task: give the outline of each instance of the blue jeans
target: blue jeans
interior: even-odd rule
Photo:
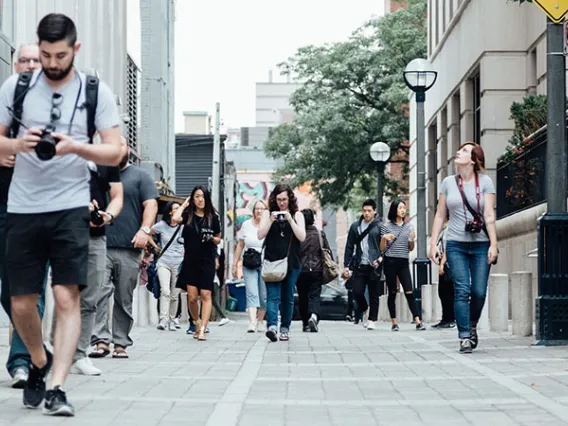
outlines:
[[[276,329],[278,321],[278,311],[280,306],[281,318],[281,322],[280,333],[289,332],[292,319],[294,304],[294,296],[296,283],[301,271],[301,266],[296,268],[288,271],[286,278],[282,281],[278,282],[266,282],[267,294],[267,313],[266,315],[268,328]]]
[[[243,276],[246,287],[246,304],[247,308],[253,307],[261,309],[266,309],[267,292],[265,283],[262,277],[261,267],[252,269],[243,266]]]
[[[447,241],[446,250],[448,264],[451,269],[454,282],[454,308],[459,338],[470,338],[470,326],[476,326],[479,319],[485,302],[490,268],[487,257],[490,242],[469,242]]]
[[[5,266],[6,244],[5,222],[7,205],[0,203],[0,274],[1,286],[0,301],[9,318],[11,319],[11,302],[9,284]],[[15,369],[21,367],[29,369],[31,361],[30,355],[25,345],[21,339],[17,331],[13,330],[11,345],[6,367],[11,376]],[[44,297],[46,291],[43,291],[38,299],[37,305],[40,318],[43,318],[45,302]],[[47,274],[44,283],[44,289],[47,278]]]

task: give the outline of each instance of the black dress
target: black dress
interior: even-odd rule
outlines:
[[[187,224],[187,215],[184,215],[184,228],[182,234],[184,241],[184,258],[179,276],[177,282],[177,287],[185,289],[187,285],[196,287],[200,290],[207,290],[212,291],[214,283],[215,269],[215,262],[217,247],[213,242],[203,242],[203,234],[216,235],[220,233],[220,221],[218,216],[214,215],[209,222],[206,217],[194,215],[191,224]]]

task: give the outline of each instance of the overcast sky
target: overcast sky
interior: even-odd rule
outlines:
[[[176,132],[183,131],[183,111],[194,110],[206,111],[213,115],[216,101],[220,102],[222,119],[226,127],[254,126],[255,117],[255,82],[268,81],[269,69],[274,69],[274,81],[286,81],[283,77],[277,76],[276,65],[295,53],[298,48],[305,45],[346,40],[351,32],[373,16],[383,14],[382,0],[357,0],[333,2],[321,0],[288,0],[284,1],[248,0],[178,0],[176,13],[175,64],[175,98]]]

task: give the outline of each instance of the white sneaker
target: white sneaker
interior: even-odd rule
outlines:
[[[162,330],[162,331],[167,329],[168,325],[166,321],[167,320],[160,320],[158,325],[157,328],[158,330]]]
[[[176,326],[174,322],[175,321],[170,321],[172,322],[169,322],[168,326],[168,330],[171,331],[177,331],[177,330],[179,326]]]
[[[364,314],[364,315],[363,319],[362,324],[364,328],[367,328],[369,323],[369,307]]]
[[[260,321],[256,323],[258,324],[257,325],[256,330],[259,332],[265,332],[266,330],[266,323],[264,321]]]
[[[219,322],[218,326],[223,326],[230,323],[231,321],[230,319],[225,317],[226,318],[222,318]]]
[[[175,318],[173,321],[174,325],[176,329],[181,329],[180,320],[179,318]]]
[[[28,380],[29,374],[28,370],[22,367],[19,367],[13,372],[12,376],[12,380],[11,387],[17,389],[23,389]]]
[[[375,322],[370,320],[369,319],[368,324],[366,328],[368,330],[375,330]]]
[[[102,371],[94,366],[89,358],[85,357],[75,361],[72,365],[70,371],[71,374],[85,375],[90,376],[97,376],[102,374]]]

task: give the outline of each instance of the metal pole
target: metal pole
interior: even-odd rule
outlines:
[[[417,247],[417,252],[418,258],[427,258],[426,243],[426,216],[425,173],[425,123],[424,100],[419,101],[419,93],[417,93],[417,138],[416,145],[417,167]]]
[[[547,93],[548,111],[546,172],[548,213],[566,213],[567,177],[566,132],[566,87],[565,58],[563,50],[564,38],[562,24],[555,24],[547,17]]]
[[[383,183],[385,163],[378,161],[377,164],[377,209],[379,218],[383,221],[383,215],[384,211],[383,205],[384,187]]]
[[[426,219],[425,168],[425,114],[424,110],[425,92],[416,92],[417,122],[416,156],[417,160],[416,171],[417,169],[417,203],[416,207],[417,215],[417,257],[414,261],[415,272],[414,275],[414,295],[421,318],[421,293],[422,285],[429,284],[429,279],[430,261],[427,256],[426,243]]]
[[[216,104],[214,136],[213,153],[212,181],[212,189],[211,193],[213,205],[217,209],[219,208],[220,174],[220,104],[218,101]]]
[[[539,220],[538,233],[538,296],[536,302],[536,344],[543,345],[568,344],[568,328],[557,318],[566,318],[568,314],[568,294],[558,280],[563,274],[564,266],[561,261],[566,258],[568,250],[561,237],[566,221],[567,171],[566,110],[566,84],[563,24],[555,24],[547,17],[547,103],[548,109],[546,167],[546,182],[547,214]]]

